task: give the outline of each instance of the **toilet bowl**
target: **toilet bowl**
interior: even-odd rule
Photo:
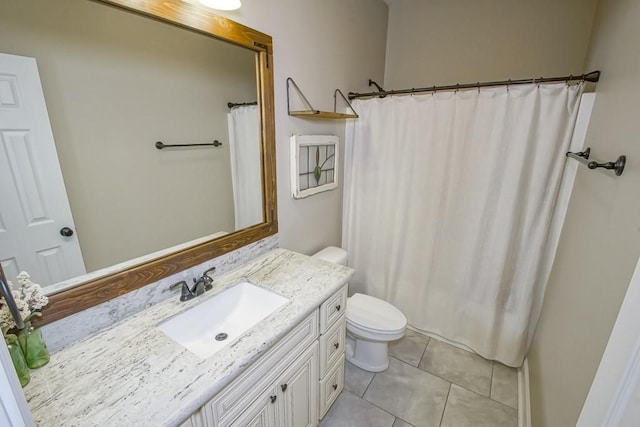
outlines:
[[[347,341],[345,354],[348,361],[362,369],[372,372],[380,372],[386,370],[389,364],[388,351],[388,342],[397,340],[403,337],[406,329],[407,321],[403,313],[391,304],[380,299],[360,293],[357,293],[347,299],[346,321],[347,325]],[[347,253],[343,249],[335,247],[327,247],[312,257],[339,264],[346,265]]]

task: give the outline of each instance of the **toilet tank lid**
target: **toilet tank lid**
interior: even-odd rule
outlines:
[[[343,249],[338,247],[330,246],[323,249],[312,256],[314,258],[320,259],[337,264],[346,265],[347,261],[347,252]]]

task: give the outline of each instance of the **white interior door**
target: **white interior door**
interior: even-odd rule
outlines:
[[[13,427],[31,427],[35,425],[21,387],[6,346],[3,340],[0,344],[0,426]]]
[[[637,317],[640,310],[640,258],[628,288],[606,348],[577,423],[577,427],[637,427],[640,423],[640,322]]]
[[[8,279],[13,279],[22,270],[28,271],[37,283],[48,285],[86,273],[57,154],[35,58],[0,54],[0,261]]]

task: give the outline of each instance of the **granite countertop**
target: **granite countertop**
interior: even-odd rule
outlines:
[[[75,344],[52,355],[49,364],[31,373],[31,382],[23,389],[36,424],[43,426],[106,426],[147,425],[151,426],[178,425],[202,406],[334,292],[346,283],[353,273],[352,269],[282,249],[276,249],[227,274],[214,278],[213,289],[202,296],[186,302],[179,302],[179,292],[172,298],[115,324],[108,329]],[[243,278],[290,298],[288,303],[237,340],[208,359],[200,359],[156,328],[157,324],[211,297],[220,291],[239,282]]]

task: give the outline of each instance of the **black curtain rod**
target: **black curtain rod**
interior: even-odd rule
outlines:
[[[545,78],[545,77],[529,79],[509,80],[486,82],[482,82],[429,87],[394,90],[383,90],[378,84],[369,79],[369,86],[374,85],[380,90],[377,92],[359,93],[349,92],[348,97],[351,100],[358,98],[372,97],[376,96],[383,97],[388,95],[421,93],[428,92],[435,92],[445,90],[450,90],[469,89],[486,87],[505,86],[542,83],[578,81],[598,82],[600,75],[600,71],[594,71],[582,75]]]
[[[230,109],[235,107],[246,106],[257,105],[257,101],[253,101],[255,102],[236,103],[228,102],[227,105]]]

